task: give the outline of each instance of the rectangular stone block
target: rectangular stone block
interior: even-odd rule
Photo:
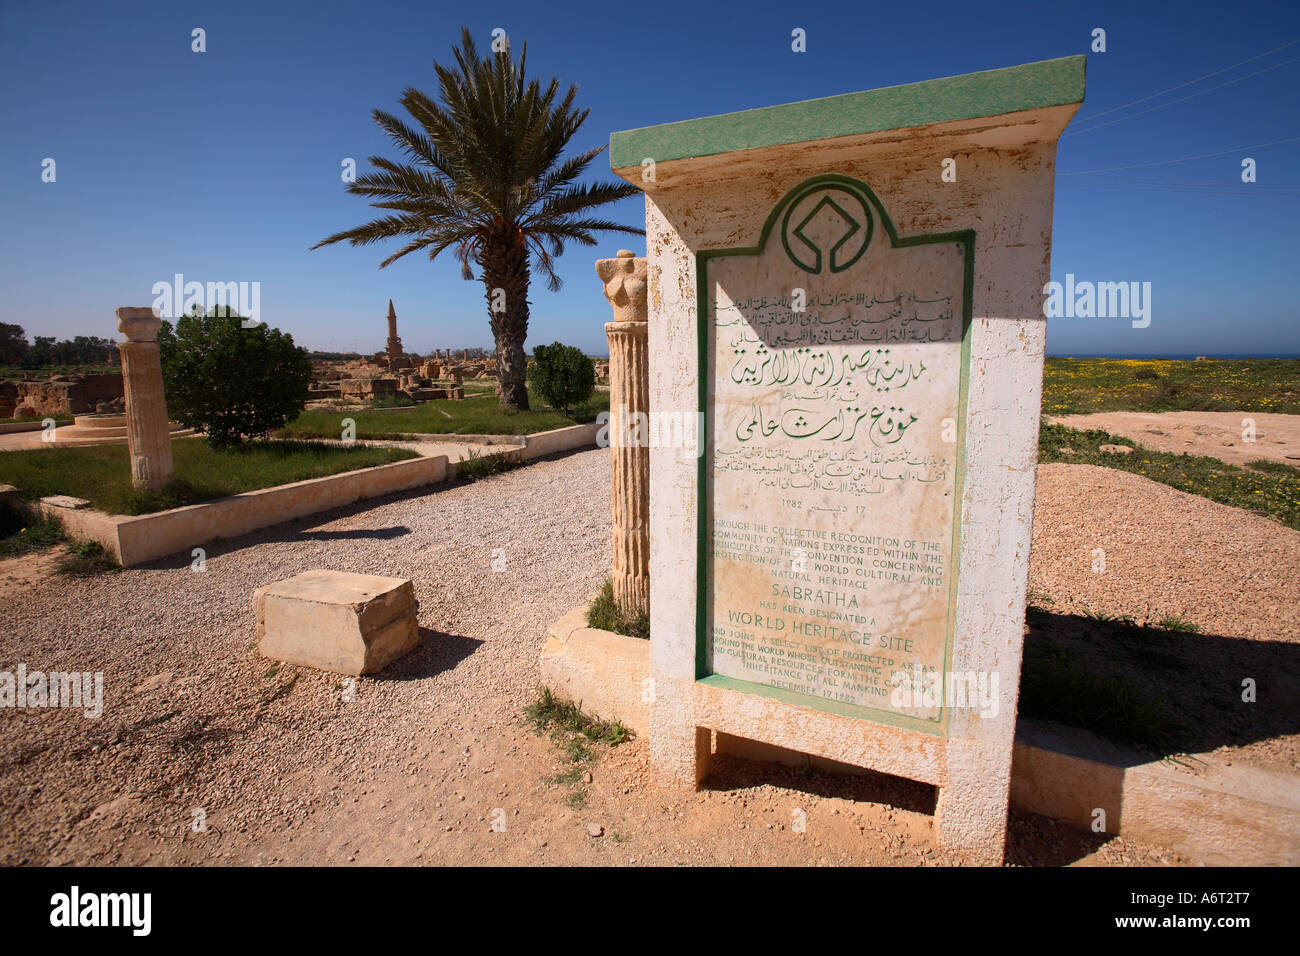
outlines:
[[[289,663],[354,676],[375,672],[414,649],[418,645],[417,605],[411,580],[318,569],[313,569],[254,591],[259,651],[263,656]]]
[[[87,507],[91,504],[88,500],[66,495],[56,495],[40,498],[41,502],[55,507],[75,510]]]

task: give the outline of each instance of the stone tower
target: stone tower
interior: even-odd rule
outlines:
[[[396,315],[392,300],[389,299],[387,319],[388,323],[388,334],[386,349],[390,364],[393,368],[395,361],[402,359],[404,354],[401,341],[397,334]]]

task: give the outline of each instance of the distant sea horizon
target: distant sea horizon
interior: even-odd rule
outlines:
[[[1232,360],[1295,359],[1300,359],[1300,353],[1164,353],[1116,354],[1065,352],[1049,352],[1046,357],[1091,358],[1102,358],[1120,360],[1194,360],[1201,357],[1209,359]]]

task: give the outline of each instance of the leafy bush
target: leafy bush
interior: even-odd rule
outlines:
[[[595,364],[579,349],[556,342],[549,346],[537,346],[534,352],[534,361],[527,369],[527,382],[547,404],[567,414],[570,406],[582,404],[590,398],[595,388]]]
[[[203,429],[214,449],[239,444],[247,438],[266,434],[298,416],[305,407],[312,370],[311,362],[305,349],[295,346],[291,336],[262,324],[245,329],[239,316],[183,315],[174,326],[164,321],[159,336],[166,403],[170,417],[192,428]]]

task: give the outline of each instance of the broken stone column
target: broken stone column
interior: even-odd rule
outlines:
[[[151,307],[121,307],[116,310],[118,331],[124,335],[119,348],[122,365],[128,445],[133,486],[142,490],[159,490],[173,483],[174,471],[157,336],[161,321]]]
[[[605,325],[610,353],[610,409],[609,430],[611,450],[613,533],[612,583],[614,599],[625,612],[648,616],[649,610],[649,442],[647,414],[649,408],[648,371],[647,274],[645,258],[636,258],[630,250],[620,250],[614,259],[597,260],[595,268],[604,285],[604,294],[614,310],[614,321]]]

